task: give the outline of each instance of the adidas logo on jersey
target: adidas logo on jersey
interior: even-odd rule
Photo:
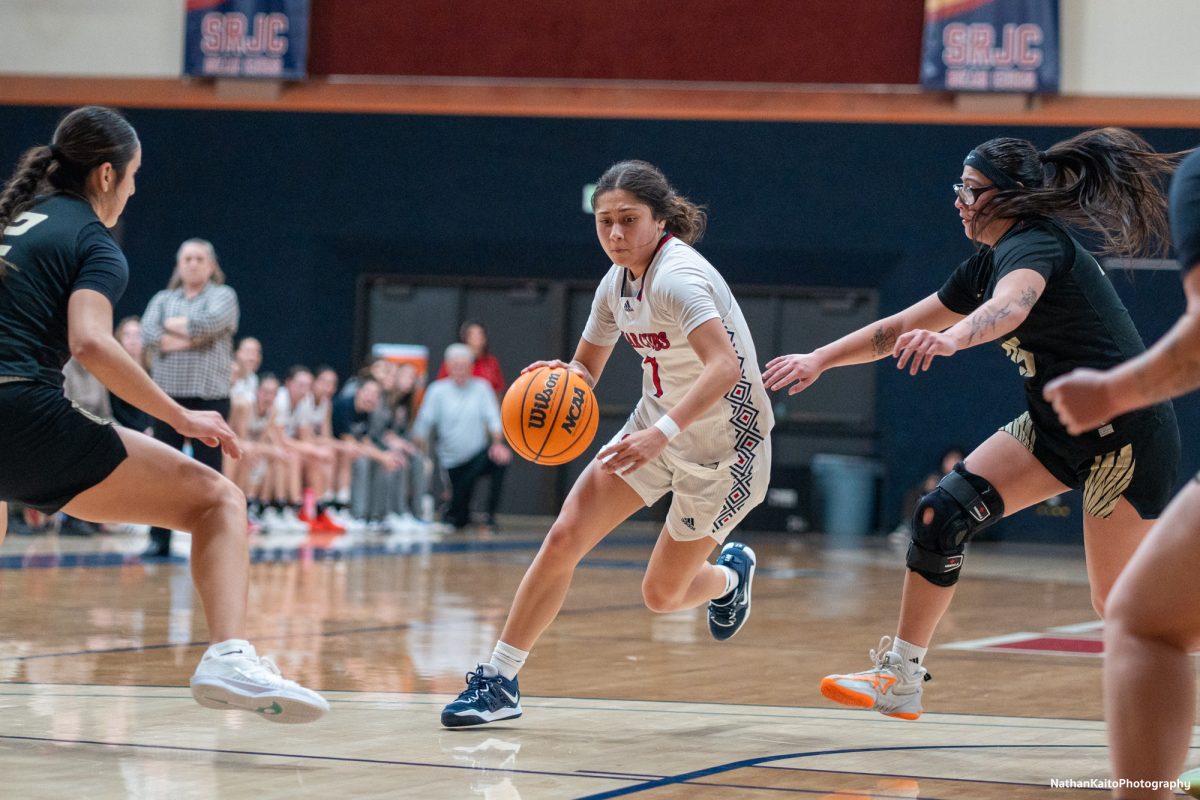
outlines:
[[[626,298],[624,301],[624,311],[628,312],[632,312],[633,310],[632,304],[630,300]]]
[[[685,517],[681,520],[684,526],[693,531],[695,530],[694,518],[690,517]]]

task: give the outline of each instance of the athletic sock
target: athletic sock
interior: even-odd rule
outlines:
[[[242,639],[230,639],[210,645],[206,654],[219,657],[222,656],[243,654],[249,646],[249,641]]]
[[[713,565],[724,574],[725,580],[725,586],[724,590],[720,596],[713,601],[720,603],[723,601],[727,601],[732,599],[731,595],[738,586],[740,581],[738,573],[730,567],[725,565]]]
[[[513,647],[498,640],[490,661],[490,666],[494,667],[497,672],[508,680],[514,679],[528,657],[528,652]]]
[[[910,675],[916,672],[917,668],[921,666],[928,649],[927,647],[920,647],[896,637],[894,640],[891,651],[899,656],[904,663],[906,670]]]

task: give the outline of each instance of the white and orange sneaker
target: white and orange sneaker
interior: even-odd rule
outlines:
[[[890,651],[891,637],[883,636],[877,648],[868,652],[875,665],[873,669],[857,673],[829,675],[822,679],[820,689],[823,696],[835,702],[848,706],[875,710],[887,716],[916,721],[922,713],[921,695],[923,682],[931,679],[925,667],[904,663],[900,656]]]

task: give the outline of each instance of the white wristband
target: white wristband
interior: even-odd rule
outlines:
[[[680,433],[680,429],[676,422],[668,415],[665,414],[654,423],[654,427],[660,430],[666,437],[669,443]]]

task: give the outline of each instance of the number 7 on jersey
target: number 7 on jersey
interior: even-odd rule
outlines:
[[[656,397],[661,397],[663,393],[659,375],[657,360],[652,356],[646,356],[643,361],[643,364],[649,364],[651,368],[651,375]]]

